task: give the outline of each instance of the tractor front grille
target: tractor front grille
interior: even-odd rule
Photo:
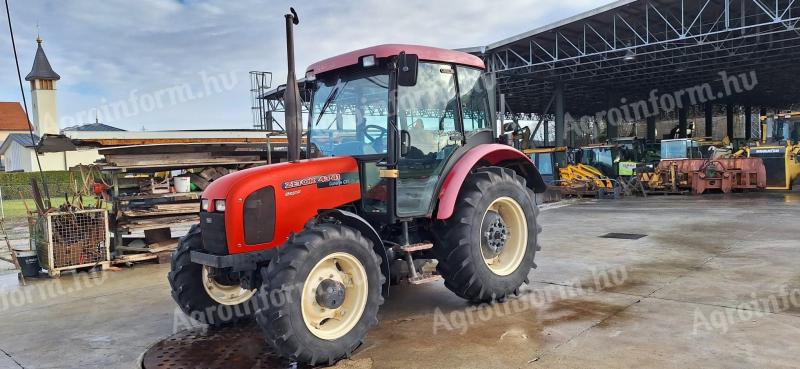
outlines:
[[[245,201],[244,208],[244,229],[245,243],[249,245],[256,245],[270,242],[274,239],[275,217],[275,194],[274,187],[269,186],[256,191],[249,195]]]
[[[227,241],[226,234],[224,213],[209,212],[201,211],[200,216],[200,226],[204,250],[215,255],[224,255],[228,254]]]

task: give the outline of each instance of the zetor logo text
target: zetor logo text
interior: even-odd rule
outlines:
[[[309,177],[301,179],[288,181],[283,183],[283,188],[284,190],[301,187],[317,184],[331,182],[341,181],[341,174],[328,174],[330,175],[325,175]]]

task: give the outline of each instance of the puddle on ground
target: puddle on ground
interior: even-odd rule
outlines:
[[[418,311],[405,310],[406,317],[390,320],[381,320],[380,324],[369,333],[365,344],[355,352],[353,360],[340,361],[335,367],[352,368],[369,368],[374,359],[389,364],[406,360],[411,352],[416,359],[434,358],[453,347],[469,348],[468,352],[476,358],[462,357],[463,363],[470,362],[475,363],[490,354],[500,358],[496,365],[523,364],[546,346],[555,344],[564,337],[600,322],[623,309],[626,304],[614,304],[597,301],[590,295],[560,298],[558,288],[553,286],[555,300],[535,298],[524,293],[503,303],[492,305],[463,305],[459,308],[427,314],[431,306]],[[296,364],[281,359],[264,343],[262,334],[256,323],[246,323],[207,332],[201,329],[181,332],[154,345],[143,356],[143,368],[223,368],[227,369],[248,368],[297,368]]]

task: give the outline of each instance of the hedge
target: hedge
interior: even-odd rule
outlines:
[[[41,176],[39,172],[36,172],[13,172],[9,173],[5,172],[0,172],[0,186],[30,185],[32,177],[41,183]],[[45,180],[49,183],[66,183],[70,182],[70,171],[46,171],[44,174]],[[75,171],[72,178],[80,179],[80,173]]]
[[[45,191],[41,186],[41,176],[39,172],[14,172],[12,173],[0,172],[0,188],[2,188],[2,199],[20,199],[20,191],[23,197],[30,199],[32,198],[31,183],[31,178],[35,178],[39,184],[43,196]],[[73,182],[78,182],[80,185],[81,177],[80,172],[72,172],[72,180],[70,180],[70,171],[45,171],[44,175],[51,197],[59,196],[63,197],[64,193],[72,193],[74,187]]]

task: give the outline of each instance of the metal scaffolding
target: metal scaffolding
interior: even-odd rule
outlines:
[[[254,128],[272,132],[285,132],[283,121],[285,84],[272,89],[267,88],[257,89],[258,93],[252,93]],[[302,104],[302,114],[307,117],[311,91],[306,84],[305,79],[300,79],[298,82]]]

